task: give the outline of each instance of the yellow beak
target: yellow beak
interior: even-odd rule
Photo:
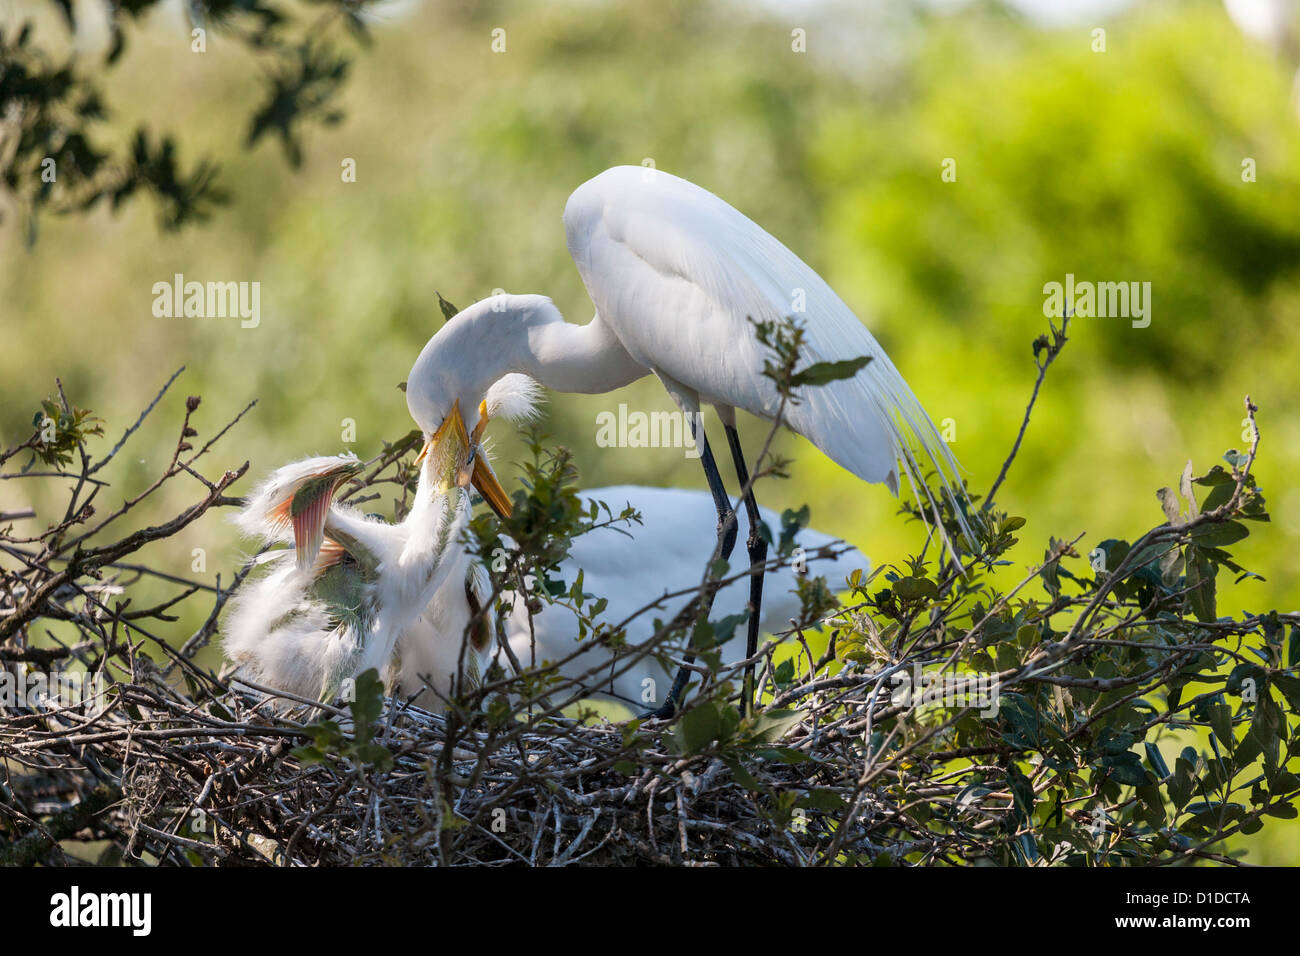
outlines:
[[[508,518],[512,510],[510,500],[486,459],[479,440],[487,421],[485,405],[480,404],[480,418],[471,441],[457,400],[439,428],[426,442],[416,460],[417,465],[428,455],[441,447],[444,442],[449,442],[456,451],[456,484],[461,487],[471,482],[492,510],[500,517]]]
[[[509,498],[483,454],[481,447],[475,449],[471,481],[492,510],[501,518],[509,518],[512,512],[512,506]]]

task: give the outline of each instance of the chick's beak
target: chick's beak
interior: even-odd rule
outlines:
[[[415,462],[418,466],[424,459],[436,450],[447,440],[452,440],[458,448],[464,449],[469,447],[469,438],[457,400],[438,428],[431,436],[427,438]]]
[[[459,452],[463,449],[464,461],[457,455],[457,465],[455,469],[455,483],[462,488],[471,483],[492,510],[501,518],[509,517],[512,509],[510,499],[488,463],[480,442],[488,418],[485,404],[480,404],[478,421],[471,437],[467,430],[457,400],[438,429],[425,443],[416,461],[417,465],[445,441],[450,441]]]

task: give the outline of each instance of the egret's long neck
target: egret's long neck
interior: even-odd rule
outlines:
[[[549,320],[520,322],[516,326],[520,331],[509,337],[511,369],[528,375],[546,387],[560,392],[593,394],[609,392],[624,386],[646,375],[649,369],[632,359],[612,331],[597,315],[585,326],[572,325],[557,316]]]
[[[649,373],[649,369],[633,360],[607,325],[597,315],[585,327],[567,323],[549,301],[539,296],[510,296],[508,306],[494,308],[498,303],[491,299],[476,303],[448,324],[433,341],[439,343],[438,360],[432,363],[443,375],[449,371],[459,379],[461,394],[481,397],[485,390],[508,372],[524,373],[551,390],[572,393],[603,393],[622,387]]]

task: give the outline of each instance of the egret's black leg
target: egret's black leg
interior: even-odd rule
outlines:
[[[750,596],[748,610],[746,657],[751,659],[757,651],[764,576],[768,549],[768,540],[760,534],[761,517],[752,487],[746,488],[749,483],[749,476],[738,433],[732,425],[726,425],[726,432],[731,453],[739,482],[744,490],[744,503],[749,525],[747,548],[750,561]],[[746,668],[744,679],[743,712],[747,715],[751,710],[754,698],[753,675],[753,664]]]
[[[691,421],[692,432],[701,450],[701,461],[718,516],[717,532],[718,542],[715,555],[725,561],[729,559],[735,545],[738,532],[736,517],[701,422],[697,427],[697,416],[688,416]],[[659,708],[640,715],[641,719],[670,717],[674,714],[678,700],[690,676],[689,666],[694,662],[695,654],[689,647],[684,659],[676,674],[666,701]],[[697,612],[697,617],[708,617],[717,588],[705,588],[702,598],[702,605]]]

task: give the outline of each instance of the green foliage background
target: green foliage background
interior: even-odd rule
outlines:
[[[66,220],[45,217],[33,249],[12,209],[0,230],[0,296],[5,374],[0,377],[0,444],[19,442],[57,375],[75,403],[95,409],[113,440],[178,364],[189,366],[178,394],[202,393],[210,426],[254,397],[260,404],[218,452],[230,466],[251,458],[254,476],[303,454],[340,452],[343,419],[356,420],[356,451],[364,457],[411,426],[397,384],[441,321],[435,289],[462,306],[497,289],[548,293],[572,320],[585,321],[591,310],[565,249],[560,218],[568,192],[606,166],[646,160],[714,190],[796,250],[862,315],[937,421],[953,419],[956,453],[977,488],[987,488],[1011,444],[1033,381],[1029,342],[1044,329],[1042,284],[1065,279],[1152,282],[1151,327],[1135,330],[1126,320],[1080,318],[1051,376],[999,505],[1029,519],[1018,577],[1048,537],[1134,538],[1160,519],[1154,489],[1174,483],[1189,455],[1202,472],[1232,443],[1243,447],[1241,396],[1251,393],[1265,436],[1256,472],[1274,519],[1240,547],[1238,559],[1267,578],[1227,592],[1253,610],[1300,605],[1295,553],[1300,542],[1300,377],[1300,122],[1292,109],[1288,69],[1239,35],[1216,2],[1146,3],[1107,23],[1107,52],[1093,53],[1091,25],[1043,32],[989,3],[946,16],[898,5],[801,6],[788,15],[737,3],[435,3],[392,9],[354,65],[340,125],[309,131],[301,169],[288,168],[271,140],[241,151],[258,79],[242,51],[213,30],[206,54],[192,54],[187,24],[159,10],[104,82],[118,112],[102,132],[107,139],[142,121],[177,133],[187,162],[211,154],[234,201],[202,228],[161,235],[146,202]],[[863,485],[790,435],[777,450],[797,460],[792,479],[759,490],[773,508],[811,504],[813,526],[853,540],[877,563],[901,559],[921,538],[882,488]],[[697,463],[668,449],[597,449],[595,415],[623,403],[644,411],[671,407],[653,379],[608,396],[552,396],[547,429],[574,450],[585,486],[630,482],[703,487]],[[236,319],[155,319],[151,286],[180,272],[190,279],[261,281],[262,325],[243,330]],[[212,518],[162,546],[181,568],[203,547],[209,576],[237,565],[240,548],[231,530]],[[171,407],[112,474],[119,495],[142,488],[170,454]],[[1248,844],[1254,863],[1300,863],[1295,826]],[[52,11],[23,0],[0,20],[36,14],[39,40],[58,45],[65,33]],[[517,440],[499,435],[500,472],[509,477]],[[31,504],[0,487],[0,510]],[[793,28],[807,30],[807,53],[791,51]],[[494,27],[506,29],[507,52],[490,51]],[[343,159],[356,159],[357,183],[341,181]],[[957,182],[940,181],[944,159],[956,159]],[[1242,182],[1244,158],[1256,160],[1258,182]]]

